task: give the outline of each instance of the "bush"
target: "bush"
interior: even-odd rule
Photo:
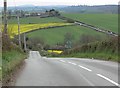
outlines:
[[[84,56],[82,53],[82,56],[86,57],[90,57],[88,58],[92,57],[90,56],[101,59],[102,58],[106,60],[114,60],[120,62],[119,57],[118,59],[119,55],[119,54],[118,50],[120,49],[120,42],[118,42],[118,38],[120,41],[120,37],[112,37],[111,39],[102,41],[100,42],[95,42],[87,44],[85,44],[81,46],[74,47],[73,49],[67,50],[63,52],[63,55],[68,55],[66,56],[70,55],[68,56],[74,55],[76,57],[77,52],[79,55],[78,55],[80,58],[82,52],[83,54],[84,52]]]

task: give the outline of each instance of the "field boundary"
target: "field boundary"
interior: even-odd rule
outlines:
[[[109,30],[103,29],[89,24],[76,20],[63,16],[57,16],[59,19],[66,20],[70,21],[78,25],[92,29],[98,32],[104,33],[108,35],[114,36],[118,36],[118,34]]]
[[[29,33],[40,30],[44,30],[53,28],[57,28],[69,26],[75,26],[75,24],[70,24],[72,25],[68,25],[56,26],[52,26],[41,28],[40,28],[26,32],[24,33]],[[23,34],[22,32],[21,34]]]

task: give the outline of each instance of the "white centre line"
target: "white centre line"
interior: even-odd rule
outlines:
[[[98,76],[110,82],[115,85],[120,87],[120,85],[112,80],[100,74],[97,74]]]
[[[67,62],[71,64],[73,62]]]
[[[73,65],[78,65],[75,63],[70,63]]]
[[[78,66],[88,71],[93,71],[83,66],[79,65]]]
[[[62,62],[66,62],[64,60],[60,60]]]

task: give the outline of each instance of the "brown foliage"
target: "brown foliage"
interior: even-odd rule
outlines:
[[[12,45],[11,42],[11,41],[8,35],[6,34],[2,34],[2,49],[3,51],[7,51],[11,50]]]
[[[102,41],[100,42],[95,42],[87,44],[82,45],[82,46],[75,47],[72,49],[68,51],[66,51],[65,50],[64,54],[68,54],[68,52],[70,53],[74,53],[83,52],[81,53],[89,52],[93,52],[91,53],[96,52],[109,52],[113,53],[118,54],[118,50],[120,50],[120,36],[118,37],[112,37],[111,39]]]

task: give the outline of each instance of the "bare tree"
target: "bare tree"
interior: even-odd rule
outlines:
[[[84,35],[80,36],[80,40],[78,41],[82,44],[85,44],[93,42],[97,40],[94,36],[83,34]]]
[[[64,43],[66,48],[71,48],[72,46],[72,41],[74,38],[74,37],[71,33],[67,32],[64,37]]]
[[[27,44],[29,48],[30,47],[32,48],[30,49],[37,50],[43,50],[45,44],[43,39],[41,38],[33,38],[29,39]]]

